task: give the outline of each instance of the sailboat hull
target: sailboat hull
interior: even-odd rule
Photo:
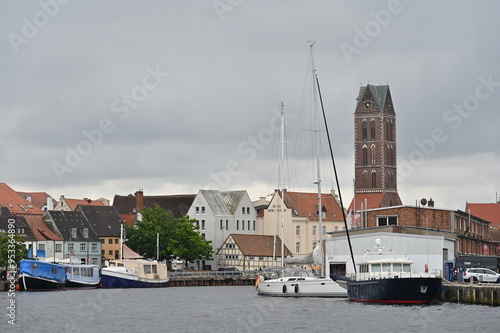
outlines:
[[[286,279],[266,280],[258,283],[258,295],[281,297],[347,297],[347,291],[334,281],[326,278],[315,278],[310,280],[288,281]]]

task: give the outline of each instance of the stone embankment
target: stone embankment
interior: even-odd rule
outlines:
[[[476,283],[472,284],[468,283],[443,283],[444,289],[442,293],[442,301],[447,302],[487,305],[500,306],[500,284],[490,283]]]

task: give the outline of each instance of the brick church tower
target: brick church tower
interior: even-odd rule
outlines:
[[[397,189],[397,169],[396,116],[390,92],[388,85],[367,85],[360,88],[354,115],[355,168],[355,178],[354,183],[355,195],[350,207],[354,210],[360,210],[362,202],[364,209],[368,209],[392,206],[402,205]]]

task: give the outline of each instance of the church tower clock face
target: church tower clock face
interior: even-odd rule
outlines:
[[[366,100],[364,103],[364,110],[370,110],[372,106],[372,102],[370,100]]]

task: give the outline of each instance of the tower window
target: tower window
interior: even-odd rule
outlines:
[[[362,163],[363,165],[367,165],[368,163],[368,151],[367,146],[363,146],[362,151],[362,156],[363,160]]]
[[[366,120],[363,120],[362,125],[362,140],[367,140],[367,124]]]
[[[375,140],[376,137],[375,132],[375,121],[373,118],[370,122],[370,138],[371,140]]]
[[[377,186],[376,181],[376,171],[373,170],[371,174],[372,180],[372,188],[376,188],[377,187],[376,184]]]

